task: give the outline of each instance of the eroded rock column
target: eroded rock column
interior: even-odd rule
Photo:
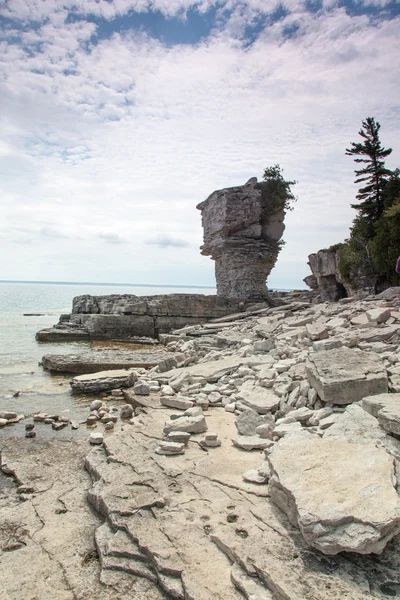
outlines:
[[[266,280],[276,262],[280,247],[278,243],[285,228],[283,221],[286,212],[273,206],[272,200],[268,198],[265,182],[258,183],[256,178],[251,178],[245,185],[215,191],[203,202],[196,207],[201,211],[204,234],[204,242],[200,253],[215,260],[217,295],[230,298],[257,299],[265,297],[267,293]]]

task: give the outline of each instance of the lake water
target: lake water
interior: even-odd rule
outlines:
[[[73,297],[85,294],[98,295],[121,294],[149,295],[179,293],[215,294],[214,288],[149,287],[120,285],[20,283],[0,282],[0,410],[11,410],[28,415],[41,411],[51,414],[67,415],[78,421],[84,421],[88,413],[88,406],[93,398],[71,395],[69,383],[70,376],[54,376],[43,370],[38,364],[44,354],[82,351],[90,346],[88,342],[70,343],[40,343],[35,340],[35,335],[38,330],[51,326],[57,322],[60,314],[71,312]],[[24,435],[25,420],[17,424],[0,429],[0,437],[12,435]],[[37,424],[37,438],[51,436],[55,433],[50,426]],[[86,434],[85,428],[80,428],[76,433],[67,428],[55,434],[59,437]],[[27,313],[41,313],[41,316],[23,316]],[[14,397],[15,392],[20,392],[19,397]]]

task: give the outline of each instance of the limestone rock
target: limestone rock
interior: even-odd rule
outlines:
[[[52,372],[61,372],[79,374],[97,373],[101,371],[112,370],[142,368],[150,368],[155,366],[168,353],[159,350],[137,351],[102,350],[100,351],[94,351],[84,352],[77,354],[67,354],[63,355],[49,354],[42,357],[43,368]]]
[[[138,395],[146,395],[146,396],[150,394],[150,387],[148,383],[144,381],[140,380],[137,380],[133,387],[133,392]]]
[[[280,399],[272,390],[249,383],[242,385],[238,393],[238,397],[242,402],[244,404],[256,412],[264,415],[272,411],[274,411],[279,407]]]
[[[346,440],[321,438],[305,434],[288,436],[273,448],[269,456],[272,475],[269,481],[271,499],[286,513],[292,523],[298,527],[309,544],[325,554],[336,554],[342,551],[349,551],[364,554],[382,552],[388,541],[400,531],[400,503],[392,481],[394,470],[393,459],[382,449],[378,449],[372,444],[351,444]]]
[[[279,250],[278,242],[284,231],[284,211],[274,209],[267,194],[266,183],[257,183],[257,178],[252,178],[245,185],[216,191],[196,207],[201,211],[204,231],[204,244],[201,249],[203,255],[210,256],[215,262],[217,294],[227,298],[262,298],[267,296],[266,280],[276,260]]]
[[[360,400],[365,396],[387,392],[387,375],[386,370],[381,360],[376,354],[364,352],[360,350],[343,347],[339,349],[318,352],[310,355],[306,365],[306,372],[310,385],[316,390],[323,401],[338,404],[348,404]]]
[[[171,431],[179,431],[191,433],[201,433],[206,432],[208,428],[205,418],[203,414],[195,416],[183,416],[179,418],[165,423],[164,432],[167,436]]]
[[[251,436],[256,434],[256,429],[260,426],[268,425],[273,427],[274,421],[272,417],[264,416],[260,415],[259,413],[252,409],[248,409],[241,412],[236,420],[235,424],[237,428],[239,435]]]
[[[71,380],[70,384],[74,392],[87,393],[99,393],[99,392],[111,390],[117,387],[119,388],[123,387],[124,388],[131,387],[134,383],[137,377],[135,371],[123,370],[113,370],[109,371],[105,371],[83,375],[79,375]]]
[[[245,436],[239,435],[231,439],[232,443],[237,447],[247,451],[256,450],[263,450],[270,447],[274,443],[267,439],[263,439],[258,436]]]

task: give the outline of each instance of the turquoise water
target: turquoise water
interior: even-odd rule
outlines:
[[[43,370],[38,364],[44,354],[59,353],[72,353],[90,347],[87,342],[71,343],[39,343],[34,339],[37,331],[57,323],[60,313],[70,313],[74,296],[86,294],[97,295],[120,294],[150,295],[176,293],[192,293],[211,294],[215,293],[215,289],[172,287],[152,287],[120,285],[26,283],[0,282],[0,410],[11,410],[28,415],[40,411],[66,415],[78,421],[85,420],[91,399],[71,395],[68,376],[54,376]],[[23,435],[25,422],[0,429],[0,437],[12,435]],[[48,436],[54,433],[49,426],[37,425],[38,435]],[[69,428],[57,433],[57,437],[79,435],[82,431],[72,432]],[[40,316],[23,316],[27,313],[40,313]],[[14,397],[15,392],[20,392],[19,397]]]

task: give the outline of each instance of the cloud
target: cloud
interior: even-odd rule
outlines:
[[[58,279],[54,256],[63,267],[62,279],[131,281],[154,283],[214,283],[213,262],[198,254],[202,239],[200,216],[195,207],[215,189],[244,183],[253,175],[261,176],[266,166],[280,163],[287,178],[299,180],[294,192],[300,197],[294,211],[286,217],[285,245],[270,279],[271,287],[300,287],[307,270],[307,254],[345,238],[355,213],[349,206],[355,196],[353,161],[343,154],[366,116],[375,116],[381,123],[382,145],[395,148],[387,166],[396,167],[399,154],[399,18],[381,19],[363,14],[351,16],[345,8],[332,7],[310,14],[298,0],[293,1],[277,20],[271,17],[277,3],[258,0],[225,3],[226,14],[219,13],[207,38],[194,45],[178,43],[168,47],[142,30],[102,36],[97,19],[85,20],[88,15],[111,19],[132,9],[161,9],[168,17],[194,6],[201,12],[217,3],[154,0],[153,4],[121,0],[115,3],[83,1],[21,3],[11,0],[2,11],[14,19],[0,48],[0,120],[3,134],[0,150],[0,232],[5,245],[0,261],[1,278]],[[267,14],[251,44],[246,44],[246,29],[262,13]],[[31,240],[29,262],[16,246]],[[68,10],[73,7],[80,20],[67,20]]]
[[[149,245],[153,245],[162,248],[169,248],[167,247],[179,248],[188,247],[189,243],[183,239],[175,238],[171,237],[167,235],[161,235],[155,239],[145,240],[145,244]]]
[[[121,244],[126,243],[126,239],[125,241],[118,233],[101,233],[97,235],[97,238],[104,241],[109,244]]]

